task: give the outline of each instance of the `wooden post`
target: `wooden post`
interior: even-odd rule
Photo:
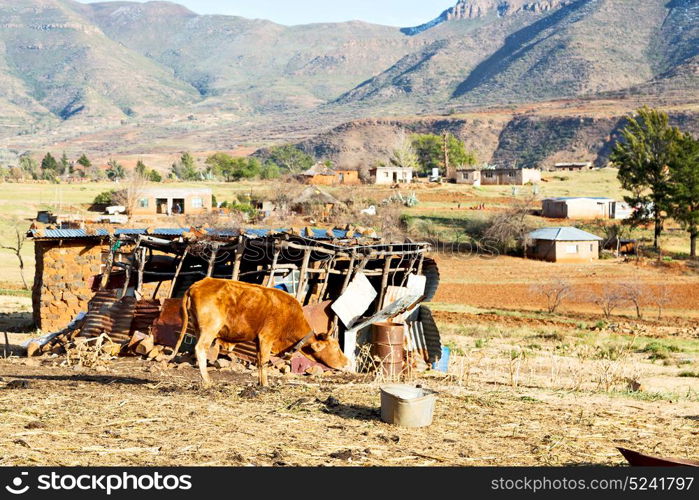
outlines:
[[[273,260],[271,265],[269,274],[266,286],[270,289],[274,284],[274,279],[276,268],[281,251],[279,247],[275,245],[275,248],[273,256]]]
[[[380,289],[377,304],[375,310],[377,314],[382,308],[382,303],[385,296],[390,271],[390,267],[393,256],[387,256],[384,265],[382,275],[381,285]]]
[[[238,244],[237,244],[235,257],[232,274],[232,280],[238,280],[239,275],[245,246],[245,241],[242,235],[238,237]]]
[[[99,289],[101,291],[105,289],[108,283],[109,278],[113,267],[115,249],[114,251],[115,242],[113,238],[110,238],[109,249],[109,253],[107,257],[107,261],[101,279]]]
[[[207,273],[206,277],[210,277],[212,276],[215,263],[217,255],[219,248],[220,245],[218,243],[214,243],[211,247],[211,254],[209,258]]]
[[[325,268],[325,276],[322,284],[318,294],[318,301],[321,302],[323,301],[323,297],[327,289],[328,283],[331,275],[331,271],[333,268],[335,260],[333,256],[328,262]]]
[[[189,246],[187,246],[177,265],[175,273],[171,282],[169,290],[167,296],[168,299],[172,298],[177,279],[180,273],[184,262],[188,254],[189,250]]]
[[[132,266],[128,266],[125,270],[125,281],[122,289],[121,298],[125,297],[127,292],[128,287],[130,282],[132,269]]]
[[[422,274],[423,270],[424,261],[425,257],[424,252],[420,254],[420,260],[418,265],[417,274],[420,275]]]
[[[145,247],[141,247],[138,254],[138,276],[136,290],[136,294],[137,298],[141,293],[143,284],[144,270],[146,258],[146,251],[147,251]]]
[[[347,272],[344,279],[343,286],[342,286],[340,294],[344,293],[344,292],[348,286],[351,280],[351,276],[353,275],[353,269],[356,258],[356,254],[353,252],[351,256]]]
[[[311,252],[311,248],[305,250],[304,257],[301,268],[300,273],[298,287],[296,295],[297,300],[303,305],[302,296],[303,298],[303,291],[307,280],[306,276],[310,260]]]

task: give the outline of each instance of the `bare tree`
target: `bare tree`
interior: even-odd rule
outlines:
[[[625,290],[620,287],[610,287],[604,286],[601,292],[591,297],[591,301],[602,309],[605,318],[610,319],[614,310],[620,306],[625,302],[626,298]]]
[[[483,239],[496,245],[503,252],[520,247],[525,258],[527,247],[529,243],[527,236],[532,229],[527,219],[532,212],[536,200],[536,196],[532,195],[526,198],[516,200],[508,211],[495,215],[490,221],[488,226],[483,233]]]
[[[547,311],[551,314],[555,313],[556,311],[565,299],[572,294],[572,286],[569,281],[562,279],[558,279],[548,283],[543,283],[535,285],[531,288],[533,292],[546,297]]]
[[[655,287],[652,293],[650,300],[652,304],[656,306],[658,313],[658,320],[662,319],[662,315],[665,307],[672,302],[671,294],[669,289],[665,284]]]
[[[411,168],[416,169],[419,167],[419,160],[414,148],[411,140],[405,133],[405,131],[401,131],[397,138],[392,154],[389,160],[392,165],[399,167]]]
[[[22,255],[22,250],[27,239],[25,233],[21,232],[19,228],[15,226],[15,239],[14,244],[6,245],[4,244],[0,245],[0,248],[3,249],[12,251],[18,259],[19,263],[20,276],[22,280],[24,289],[29,290],[24,274],[24,263]]]
[[[637,318],[642,319],[643,317],[643,307],[648,303],[649,295],[646,286],[639,282],[629,282],[620,284],[620,288],[623,292],[624,299],[634,305],[636,312]]]
[[[126,211],[129,216],[133,215],[134,210],[142,197],[148,180],[144,174],[135,169],[128,174],[128,183],[126,188],[116,193],[113,198],[113,202],[123,205],[126,209]]]

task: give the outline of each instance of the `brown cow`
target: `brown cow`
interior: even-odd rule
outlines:
[[[288,293],[276,289],[234,281],[207,278],[192,285],[185,294],[181,311],[183,327],[172,357],[178,352],[186,331],[190,314],[194,322],[198,338],[195,350],[202,378],[206,387],[211,384],[207,369],[207,352],[216,338],[232,343],[253,341],[257,344],[259,381],[262,386],[267,386],[267,364],[272,353],[280,354],[296,348],[308,357],[335,369],[343,369],[349,362],[340,349],[338,341],[314,332],[305,318],[300,303]]]

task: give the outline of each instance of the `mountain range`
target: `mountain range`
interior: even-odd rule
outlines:
[[[493,107],[518,106],[571,99],[625,101],[648,101],[685,111],[699,102],[699,0],[459,0],[456,5],[421,26],[401,28],[354,22],[283,26],[269,21],[219,15],[200,15],[172,2],[111,2],[84,4],[69,0],[0,0],[0,147],[16,150],[41,148],[56,144],[71,148],[135,152],[139,149],[177,147],[185,137],[197,149],[231,148],[238,144],[301,139],[357,118],[473,112]]]

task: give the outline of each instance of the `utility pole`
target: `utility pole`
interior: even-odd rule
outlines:
[[[451,171],[449,161],[448,142],[448,138],[449,134],[446,130],[443,135],[443,152],[444,156],[445,176],[447,180],[451,180],[455,177]]]

